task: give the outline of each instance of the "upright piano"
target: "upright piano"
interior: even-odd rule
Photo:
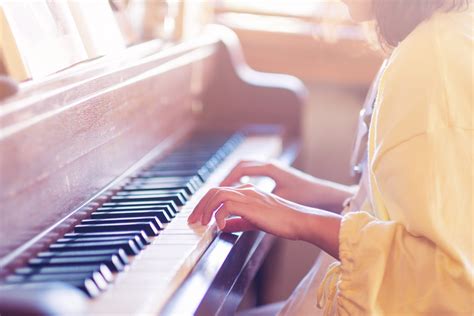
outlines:
[[[22,83],[18,94],[0,103],[0,314],[152,315],[205,315],[234,313],[269,250],[274,237],[261,232],[230,234],[219,232],[214,224],[205,227],[187,224],[187,217],[201,197],[212,187],[217,186],[238,161],[244,159],[278,159],[284,163],[291,163],[297,154],[301,113],[306,99],[306,90],[300,80],[287,75],[263,73],[252,70],[245,64],[236,36],[224,27],[210,26],[200,36],[172,46],[165,46],[153,41],[135,46],[113,56],[83,63],[42,80]],[[267,179],[252,179],[263,190],[271,190],[273,183]]]

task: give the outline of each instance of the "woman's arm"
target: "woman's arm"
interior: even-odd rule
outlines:
[[[297,240],[302,240],[314,244],[333,257],[339,260],[339,235],[342,217],[341,215],[328,212],[317,209],[312,209],[310,213],[303,213],[301,217],[300,226]]]

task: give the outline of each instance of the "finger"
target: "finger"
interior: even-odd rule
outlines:
[[[232,207],[230,204],[232,202],[224,202],[215,213],[215,218],[217,226],[222,230],[224,228],[226,224],[225,223],[228,216],[229,218],[230,213],[229,213],[228,209]]]
[[[211,190],[212,192],[201,201],[196,208],[199,215],[200,215],[198,219],[203,225],[207,225],[212,217],[212,214],[216,211],[220,204],[214,203],[214,207],[209,205],[216,199],[222,199],[225,192],[231,191],[230,188],[219,187]]]
[[[227,188],[221,187],[217,188],[217,187],[209,190],[201,199],[192,212],[188,218],[188,223],[193,223],[199,221],[203,222],[202,219],[204,215],[204,212],[208,209],[208,205],[209,203],[214,197],[217,193],[221,191],[225,191],[232,188]]]
[[[209,202],[215,195],[219,190],[224,189],[222,188],[213,188],[207,193],[205,195],[196,206],[191,213],[188,218],[188,224],[192,224],[200,220],[203,222],[203,210],[205,210],[206,209]],[[238,189],[255,189],[254,185],[248,184],[244,184],[240,186],[239,185]]]
[[[234,189],[228,188],[220,188],[216,194],[212,197],[204,207],[202,211],[202,216],[201,223],[206,226],[210,221],[215,210],[217,210],[223,203],[232,201],[237,202],[244,203],[246,198],[244,194],[241,193]]]
[[[254,185],[247,183],[239,185],[238,186],[234,188],[238,190],[241,189],[251,189],[255,188]]]
[[[259,163],[253,162],[255,163],[238,164],[221,183],[222,186],[230,186],[236,183],[240,182],[241,178],[245,176],[265,176],[272,177],[272,170],[269,166],[271,165],[264,163]]]
[[[248,208],[248,205],[240,202],[230,201],[225,201],[219,208],[214,216],[216,220],[217,225],[221,230],[225,227],[227,218],[231,215],[245,208]]]
[[[249,205],[240,202],[230,201],[226,201],[221,204],[221,205],[215,214],[215,217],[217,225],[221,231],[226,225],[226,221],[230,215],[242,212],[238,210],[241,210],[248,209]]]
[[[245,196],[253,198],[262,198],[265,196],[259,189],[259,188],[252,184],[244,184],[237,187],[236,186],[237,191],[244,194]]]
[[[219,191],[219,188],[212,188],[203,196],[191,213],[188,218],[188,223],[192,224],[202,219],[202,211],[204,210],[204,206],[207,205],[208,201]]]
[[[225,221],[225,225],[221,230],[228,233],[244,231],[247,231],[258,230],[257,226],[254,225],[250,223],[250,222],[243,218],[239,218],[235,217],[237,218],[232,218],[228,219]]]

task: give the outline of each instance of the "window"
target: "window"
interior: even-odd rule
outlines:
[[[293,17],[305,19],[328,19],[342,21],[347,21],[349,17],[344,5],[338,1],[330,0],[317,1],[315,0],[262,0],[258,1],[252,0],[218,0],[217,5],[217,12],[230,12],[254,14],[287,17]]]

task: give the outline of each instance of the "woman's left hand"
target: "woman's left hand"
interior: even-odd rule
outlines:
[[[190,224],[200,221],[204,225],[208,225],[215,211],[216,223],[220,229],[226,232],[231,232],[253,230],[261,230],[285,238],[294,240],[299,238],[298,233],[298,225],[302,222],[301,216],[303,213],[297,210],[298,205],[271,194],[265,193],[260,191],[250,184],[237,187],[224,187],[211,189],[201,200],[187,219]],[[229,218],[229,216],[238,216],[234,217]]]

